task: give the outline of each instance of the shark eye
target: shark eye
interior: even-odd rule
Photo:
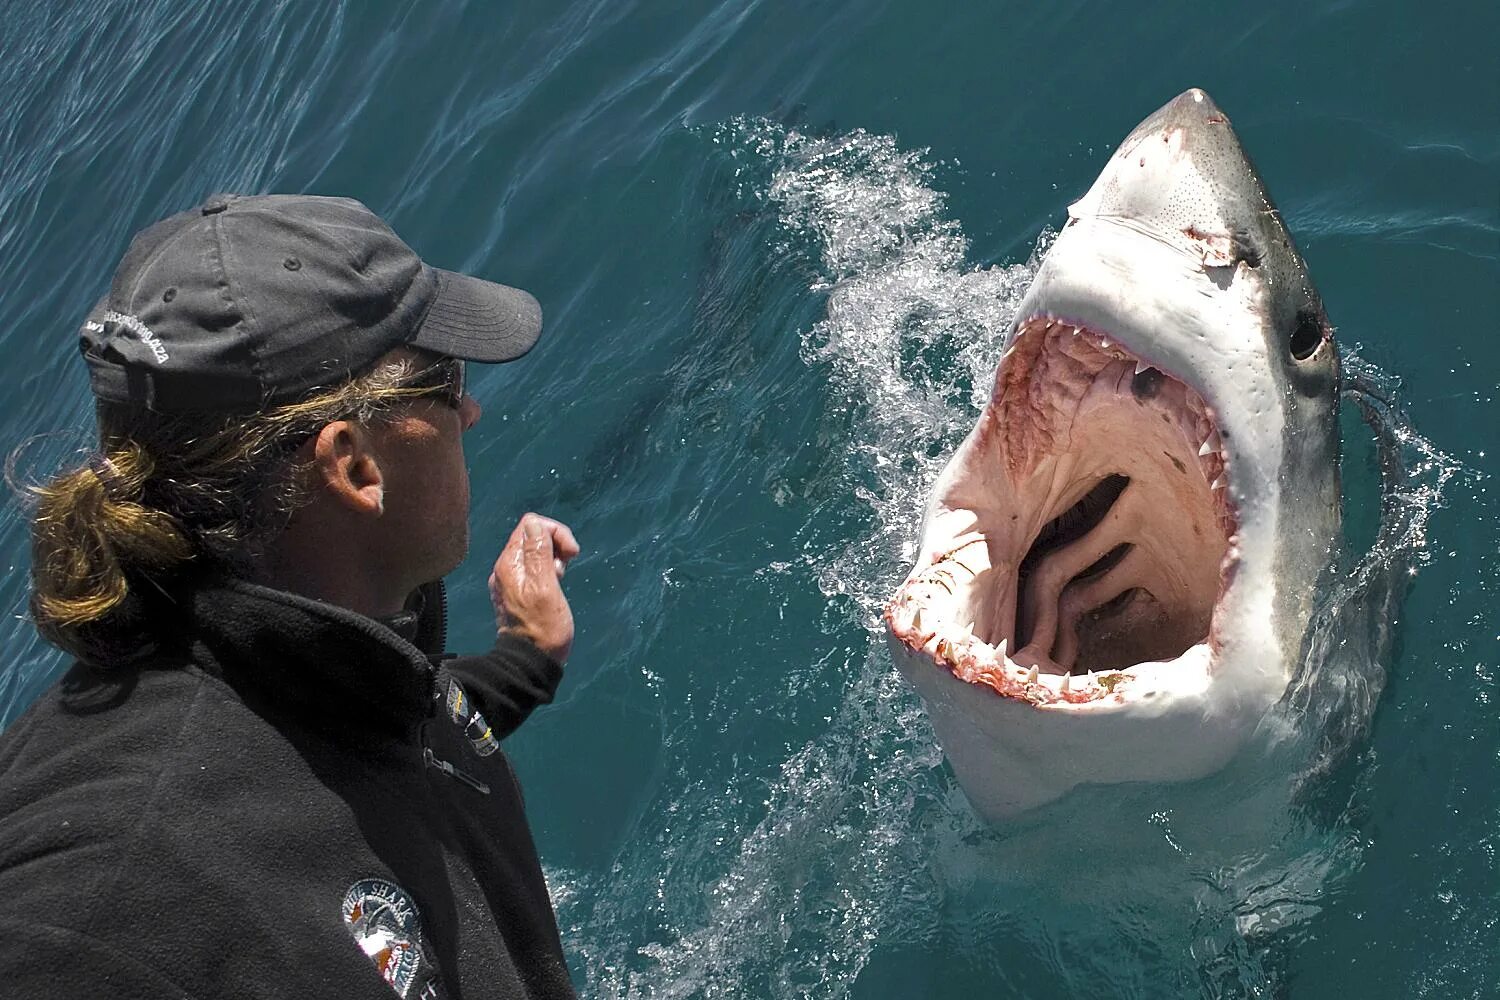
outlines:
[[[1289,347],[1292,356],[1298,361],[1305,361],[1315,353],[1323,339],[1322,325],[1317,315],[1309,310],[1301,310],[1297,316],[1297,324],[1290,338]]]

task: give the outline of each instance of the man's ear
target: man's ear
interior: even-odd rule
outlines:
[[[332,501],[356,514],[377,517],[384,513],[383,498],[384,489],[383,474],[372,438],[367,429],[352,421],[340,420],[325,425],[314,440],[312,472],[316,489],[320,488]]]

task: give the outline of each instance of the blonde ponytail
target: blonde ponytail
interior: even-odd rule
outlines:
[[[153,472],[152,458],[138,445],[132,443],[61,474],[45,485],[32,488],[36,503],[32,534],[33,613],[46,638],[59,644],[68,628],[106,617],[127,598],[130,571],[169,572],[192,558],[192,547],[180,525],[170,514],[141,505],[141,489]]]
[[[52,643],[82,659],[101,665],[126,660],[145,632],[161,630],[142,603],[154,593],[166,595],[186,571],[244,573],[267,542],[284,527],[292,511],[305,502],[305,486],[294,462],[296,446],[333,420],[347,418],[369,421],[384,419],[399,402],[432,393],[403,384],[422,361],[406,355],[380,364],[369,372],[303,400],[249,415],[165,414],[105,403],[98,407],[100,452],[87,462],[26,490],[36,504],[32,530],[32,614],[40,633]]]

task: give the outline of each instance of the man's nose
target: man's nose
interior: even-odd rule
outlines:
[[[478,422],[482,415],[482,408],[478,402],[473,396],[465,394],[460,405],[460,413],[463,428],[466,432]]]

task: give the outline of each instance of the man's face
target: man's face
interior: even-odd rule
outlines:
[[[385,515],[381,520],[385,544],[415,585],[442,577],[461,563],[468,546],[469,485],[461,435],[477,422],[482,412],[477,402],[465,393],[455,406],[452,401],[435,395],[403,403],[394,418],[373,430],[386,482],[384,494]],[[425,366],[433,362],[431,356],[421,356],[417,364]]]

